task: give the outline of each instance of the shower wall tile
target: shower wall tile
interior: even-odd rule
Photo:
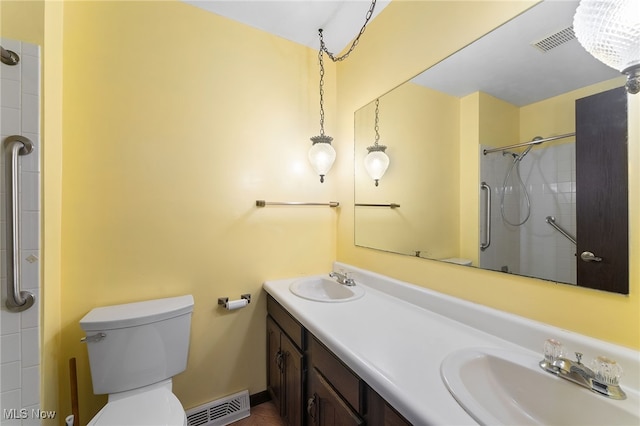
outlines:
[[[21,192],[21,206],[24,211],[38,211],[40,208],[40,197],[39,184],[40,174],[36,172],[27,172],[23,170],[20,175],[22,191]]]
[[[4,137],[16,134],[20,134],[21,123],[20,118],[20,110],[15,108],[2,107],[0,111],[1,116],[2,128],[1,133],[4,140]]]
[[[8,408],[21,407],[21,394],[19,390],[12,390],[14,391],[2,392],[0,395],[0,403],[2,408]],[[2,424],[3,426],[7,426],[20,425],[20,420],[17,419],[13,420],[9,420],[3,419]]]
[[[19,80],[11,80],[3,78],[1,80],[1,89],[2,97],[1,101],[0,106],[5,107],[16,109],[20,108],[21,101],[20,82]]]
[[[21,330],[21,343],[20,347],[21,351],[21,364],[23,368],[37,366],[39,363],[39,333],[37,328],[30,328]]]
[[[20,360],[20,353],[21,335],[17,333],[0,336],[0,355],[2,363],[15,362]]]
[[[2,381],[0,383],[0,392],[4,392],[21,388],[21,373],[20,362],[9,362],[0,364],[0,376],[2,377]]]
[[[37,250],[39,243],[39,211],[22,211],[21,216],[21,246],[23,250]]]
[[[23,368],[21,372],[22,402],[24,406],[34,405],[39,404],[39,395],[40,391],[39,380],[39,366]]]
[[[39,250],[21,250],[20,261],[21,271],[23,283],[22,284],[22,289],[35,289],[39,288]]]
[[[20,324],[21,316],[10,312],[4,309],[0,310],[0,331],[3,336],[8,334],[20,332]],[[3,280],[2,284],[4,284],[2,288],[6,288],[6,280]],[[1,357],[0,361],[2,361]]]
[[[22,120],[21,133],[39,133],[40,122],[39,117],[39,99],[37,95],[28,94],[22,93]]]
[[[23,53],[21,60],[23,64],[23,71],[21,75],[22,92],[27,95],[40,95],[40,76],[38,64],[39,58],[36,56],[27,55]]]

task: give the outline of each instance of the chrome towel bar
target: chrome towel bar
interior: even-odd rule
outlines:
[[[302,202],[268,202],[264,200],[256,200],[256,207],[264,207],[269,205],[273,205],[300,206],[328,206],[334,208],[339,206],[339,202],[333,202],[333,201],[326,203]]]
[[[381,204],[360,203],[356,203],[355,206],[361,207],[359,206],[370,207],[388,207],[392,209],[401,207],[400,206],[400,205],[395,203]]]
[[[7,251],[9,259],[7,274],[7,294],[6,307],[13,312],[19,312],[30,308],[35,303],[35,296],[30,292],[21,290],[20,247],[20,219],[21,215],[20,204],[20,178],[18,157],[30,154],[33,150],[33,144],[27,137],[16,135],[5,138],[5,148],[9,155],[7,159],[8,164],[7,171],[7,184],[10,189],[10,196],[7,205],[7,221],[7,246],[11,248]]]

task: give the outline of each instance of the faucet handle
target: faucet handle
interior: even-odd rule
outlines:
[[[562,343],[554,339],[547,339],[544,344],[544,355],[545,359],[548,363],[552,363],[559,358],[563,356],[563,348]]]
[[[592,366],[596,376],[596,380],[601,381],[599,382],[614,385],[619,385],[619,380],[622,375],[623,371],[620,365],[616,361],[611,359],[604,356],[598,356],[593,362]]]

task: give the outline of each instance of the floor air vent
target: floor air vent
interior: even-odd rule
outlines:
[[[250,405],[249,394],[246,390],[189,410],[186,413],[189,426],[220,426],[227,425],[240,419],[250,416]]]

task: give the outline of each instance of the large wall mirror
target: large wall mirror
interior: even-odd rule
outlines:
[[[591,57],[573,36],[572,21],[578,1],[546,1],[535,6],[407,82],[367,104],[355,113],[355,245],[430,259],[620,293],[628,294],[627,95],[624,89],[625,77]],[[365,170],[364,159],[375,140],[384,145],[391,164],[377,184]],[[536,144],[522,145],[536,138]]]

